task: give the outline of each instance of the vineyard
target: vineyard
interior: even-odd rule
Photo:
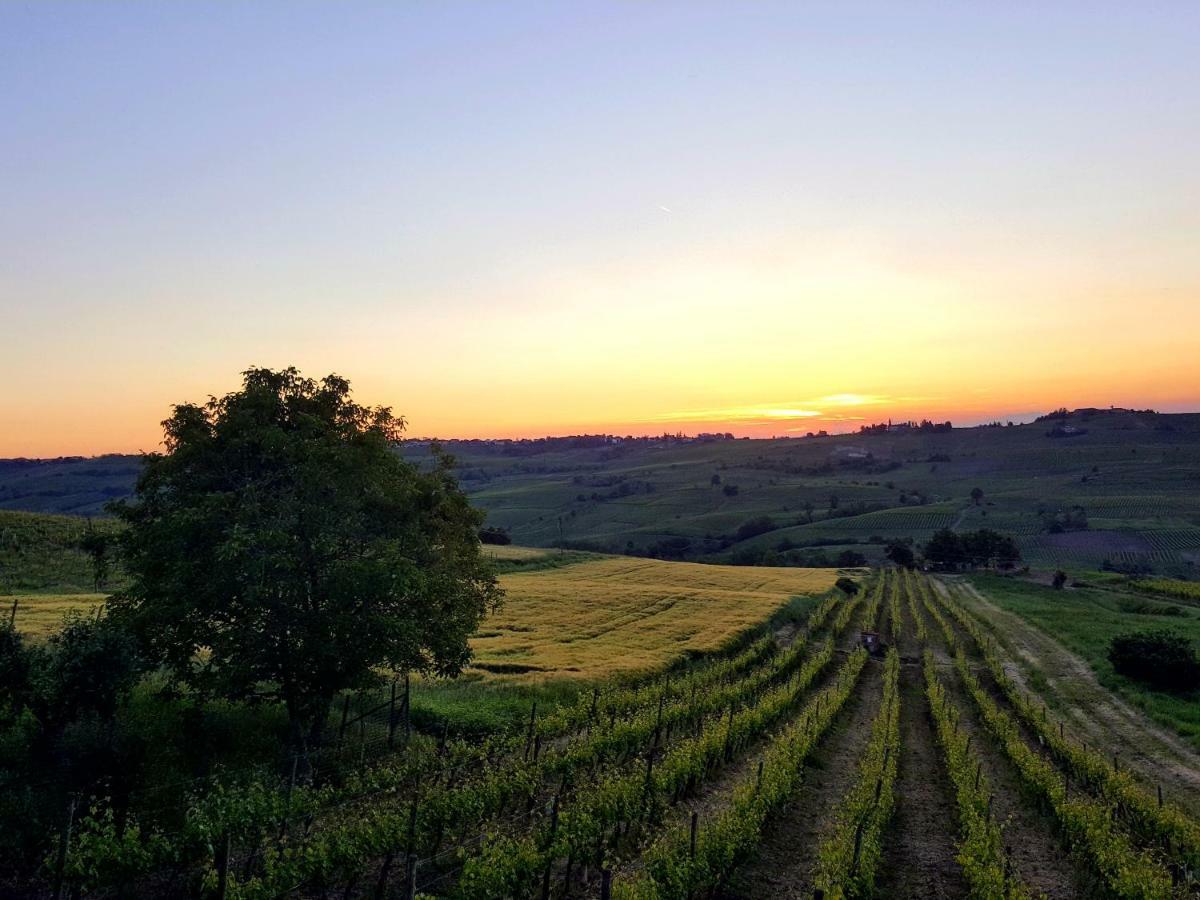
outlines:
[[[997,898],[1110,896],[1148,898],[1195,896],[1200,889],[1200,822],[1157,781],[1152,760],[1125,761],[1083,738],[1013,674],[1004,639],[976,611],[966,588],[900,569],[873,574],[853,597],[833,590],[798,620],[694,664],[584,693],[576,701],[540,713],[534,705],[523,728],[472,741],[396,738],[396,751],[338,770],[337,777],[257,779],[196,792],[181,823],[168,829],[97,804],[75,815],[45,873],[83,896],[337,897],[594,898],[953,896]],[[869,653],[862,632],[880,636]]]

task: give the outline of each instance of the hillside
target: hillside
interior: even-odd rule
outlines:
[[[509,530],[516,544],[556,546],[692,560],[832,564],[845,549],[877,562],[888,539],[926,540],[938,527],[993,528],[1017,535],[1024,557],[1036,567],[1098,568],[1104,564],[1193,578],[1200,561],[1200,415],[1081,409],[1063,418],[1010,427],[961,428],[943,432],[906,431],[782,440],[605,440],[597,438],[515,442],[449,441],[443,446],[458,459],[462,483],[493,524]],[[104,502],[129,490],[138,470],[136,457],[0,462],[0,508],[75,513],[101,511]],[[416,461],[428,458],[428,442],[407,442],[403,453]],[[976,486],[984,492],[978,506],[969,496]]]

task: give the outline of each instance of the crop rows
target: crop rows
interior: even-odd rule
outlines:
[[[943,598],[935,605],[926,593],[927,607],[937,622],[954,657],[956,669],[984,724],[1017,770],[1024,784],[1050,808],[1069,845],[1087,859],[1104,880],[1107,889],[1115,896],[1133,898],[1165,898],[1173,895],[1173,880],[1159,853],[1136,847],[1120,825],[1120,808],[1106,798],[1094,799],[1083,790],[1086,786],[1060,773],[1053,763],[1030,748],[1013,716],[999,707],[972,672],[965,653],[951,625],[940,613],[938,606],[944,606],[978,645],[993,676],[1005,674],[991,644],[981,632],[979,624],[956,603]],[[1001,689],[1012,682],[1005,676]]]
[[[572,786],[570,791],[559,791],[549,820],[531,833],[515,836],[500,830],[489,836],[481,853],[467,860],[459,884],[460,897],[526,896],[537,881],[548,879],[557,861],[565,859],[568,880],[575,864],[599,865],[618,854],[633,829],[658,822],[664,805],[691,793],[716,770],[738,756],[747,746],[789,716],[809,686],[833,658],[833,640],[845,628],[858,606],[857,600],[842,604],[831,626],[831,636],[790,679],[773,690],[764,692],[765,679],[751,677],[738,684],[739,698],[727,704],[728,716],[709,720],[692,735],[666,750],[660,759],[656,758],[657,738],[646,754],[644,766],[629,766]],[[820,627],[834,607],[824,603],[809,616],[809,632]],[[802,638],[787,652],[799,659],[804,642]],[[870,599],[868,615],[878,608],[878,590]]]
[[[252,848],[242,894],[267,895],[281,884],[271,871],[318,883],[334,879],[363,854],[384,845],[384,853],[425,847],[436,853],[443,843],[507,809],[530,803],[547,778],[640,748],[652,730],[684,726],[726,704],[735,703],[793,671],[799,662],[803,639],[781,655],[769,634],[736,654],[697,668],[684,686],[665,684],[659,692],[639,685],[593,694],[588,702],[537,722],[527,735],[496,735],[480,742],[451,741],[434,754],[411,747],[405,754],[353,772],[338,784],[304,785],[253,780],[234,786],[212,785],[190,803],[184,826],[169,835],[128,822],[119,828],[110,812],[98,808],[79,822],[69,857],[68,875],[83,887],[93,889],[126,882],[167,867],[181,872],[201,864],[207,881],[214,880],[222,843]],[[835,593],[821,602],[808,618],[811,630],[820,627],[840,601]],[[403,798],[422,782],[431,785],[415,808]],[[540,744],[573,735],[575,739],[539,758]],[[336,825],[339,816],[354,823],[350,828]]]
[[[758,841],[768,816],[791,796],[802,777],[802,765],[854,690],[868,655],[860,647],[850,655],[831,685],[820,691],[801,716],[770,744],[763,758],[762,777],[739,784],[728,804],[699,831],[694,844],[689,829],[673,828],[645,852],[641,874],[613,885],[613,896],[622,900],[682,900],[715,886]]]
[[[991,814],[991,788],[981,764],[971,750],[969,736],[958,728],[958,713],[937,676],[932,653],[927,649],[922,658],[927,697],[937,737],[954,789],[960,833],[957,859],[970,887],[970,896],[976,900],[1025,900],[1033,895],[1018,879],[1010,874],[1003,848],[1002,829]]]
[[[874,721],[870,739],[859,763],[857,781],[843,800],[832,833],[823,840],[819,849],[816,886],[829,897],[868,896],[873,892],[876,869],[883,850],[883,833],[890,819],[895,803],[894,790],[899,754],[899,653],[892,647],[885,661],[882,705]]]
[[[924,618],[918,605],[918,597],[920,590],[916,575],[909,570],[902,570],[902,577],[910,615],[914,623],[915,635],[923,646],[928,636]]]
[[[1200,824],[1173,804],[1163,802],[1140,785],[1131,774],[1097,752],[1067,738],[1064,726],[1056,728],[1050,722],[1045,704],[1032,700],[1006,672],[996,650],[994,640],[985,633],[980,622],[953,599],[945,598],[942,602],[963,629],[973,639],[994,681],[1019,717],[1038,737],[1077,785],[1095,792],[1122,822],[1146,844],[1162,848],[1164,854],[1177,860],[1180,872],[1186,880],[1200,863]]]
[[[764,654],[759,642],[731,660],[714,664],[712,675],[702,671],[690,690],[662,690],[653,709],[644,704],[628,718],[601,720],[561,748],[540,757],[536,752],[482,766],[482,773],[451,786],[437,783],[418,800],[401,798],[399,786],[372,794],[368,804],[358,803],[338,816],[318,823],[319,827],[296,842],[278,842],[263,849],[253,872],[235,886],[241,896],[268,898],[309,883],[317,886],[353,881],[366,865],[381,861],[381,880],[397,855],[424,852],[439,860],[466,844],[487,820],[507,816],[519,822],[534,815],[538,796],[553,778],[562,783],[581,772],[622,765],[652,740],[654,747],[669,740],[671,731],[700,730],[708,718],[744,704],[776,682],[791,675],[802,660],[805,642],[803,637],[782,653]],[[810,631],[820,626],[839,603],[831,596],[810,614]],[[848,618],[856,603],[849,602],[839,611],[838,622]],[[634,708],[632,703],[617,701],[625,709]]]

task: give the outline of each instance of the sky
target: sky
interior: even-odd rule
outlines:
[[[360,402],[393,406],[417,437],[722,431],[759,436],[845,430],[891,417],[980,422],[1084,405],[1200,410],[1200,3],[454,3],[39,3],[0,4],[0,457],[155,450],[171,405],[234,390],[247,366],[296,366],[309,375],[345,375]]]

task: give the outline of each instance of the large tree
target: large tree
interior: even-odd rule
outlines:
[[[112,600],[113,613],[127,618],[154,658],[202,694],[238,699],[273,698],[285,704],[296,741],[318,738],[334,695],[375,682],[380,669],[456,675],[470,658],[468,638],[501,594],[478,541],[482,515],[470,507],[451,471],[452,460],[436,452],[432,470],[422,471],[395,452],[405,422],[385,407],[368,408],[352,402],[349,382],[333,375],[318,381],[302,377],[296,370],[246,370],[241,390],[199,405],[178,405],[164,423],[166,452],[148,454],[132,500],[113,505],[128,527],[121,538],[122,557],[132,583]]]

